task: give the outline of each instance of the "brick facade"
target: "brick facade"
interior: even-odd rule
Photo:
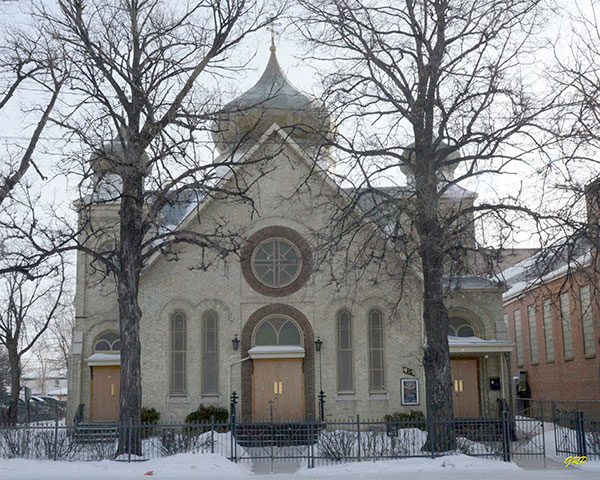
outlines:
[[[532,398],[559,400],[600,400],[600,352],[599,343],[600,331],[598,320],[600,311],[598,307],[599,296],[593,287],[593,278],[590,269],[574,272],[568,276],[562,276],[511,298],[505,300],[504,310],[508,323],[508,331],[514,343],[517,337],[515,329],[515,312],[520,309],[522,349],[522,357],[518,363],[516,345],[512,355],[512,367],[513,375],[518,375],[519,370],[526,370]],[[585,354],[584,343],[580,288],[586,285],[590,285],[591,297],[594,353]],[[563,325],[560,304],[560,295],[566,295],[569,300],[571,337],[573,354],[565,353]],[[544,328],[544,318],[543,305],[546,300],[550,300],[551,323],[552,327],[551,336],[554,346],[554,359],[549,359],[546,350],[546,332]],[[531,305],[535,307],[538,361],[532,361],[532,349],[530,345],[530,333],[528,309]]]

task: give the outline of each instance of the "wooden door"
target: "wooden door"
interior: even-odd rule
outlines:
[[[92,421],[119,421],[119,416],[120,375],[120,366],[92,366],[91,415]]]
[[[458,358],[456,359],[451,359],[451,370],[453,401],[453,409],[455,417],[477,417],[480,415],[479,392],[479,363],[478,358]]]
[[[291,359],[253,359],[252,391],[253,421],[281,421],[304,420],[304,384],[303,361],[301,357]]]

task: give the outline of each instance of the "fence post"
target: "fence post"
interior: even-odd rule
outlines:
[[[131,456],[132,436],[132,419],[130,418],[129,417],[127,426],[128,444],[128,463],[132,462],[131,461]]]
[[[510,447],[511,449],[510,436],[510,425],[508,413],[505,409],[502,412],[502,425],[503,447],[503,459],[506,463],[511,461],[511,454]]]
[[[577,452],[578,456],[587,456],[586,440],[585,436],[584,413],[580,410],[576,410],[576,430],[577,448]]]
[[[361,459],[361,438],[360,421],[360,417],[357,413],[357,436],[358,440],[357,453],[357,459],[360,463]]]
[[[55,462],[57,459],[57,453],[58,437],[58,418],[55,418],[54,435],[54,453],[53,458]]]
[[[215,419],[214,415],[211,415],[211,453],[215,454],[214,453],[214,435],[215,423]]]
[[[435,458],[435,420],[428,416],[427,419],[427,434],[429,442],[429,446],[431,447],[431,458]]]

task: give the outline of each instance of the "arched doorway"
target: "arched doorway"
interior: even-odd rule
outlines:
[[[242,331],[242,356],[252,359],[242,365],[242,414],[244,421],[286,421],[303,420],[308,416],[314,416],[314,343],[312,329],[307,319],[299,310],[285,304],[275,304],[260,308],[250,316]]]

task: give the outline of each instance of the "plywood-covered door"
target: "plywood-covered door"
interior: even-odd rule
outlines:
[[[477,358],[457,358],[451,360],[451,370],[453,401],[453,409],[455,417],[478,417],[480,414],[479,391],[479,363]]]
[[[94,366],[92,369],[92,381],[91,418],[95,421],[119,421],[119,416],[120,375],[120,366]]]
[[[303,361],[301,357],[291,359],[253,359],[252,391],[253,421],[281,421],[304,420],[304,384]]]

